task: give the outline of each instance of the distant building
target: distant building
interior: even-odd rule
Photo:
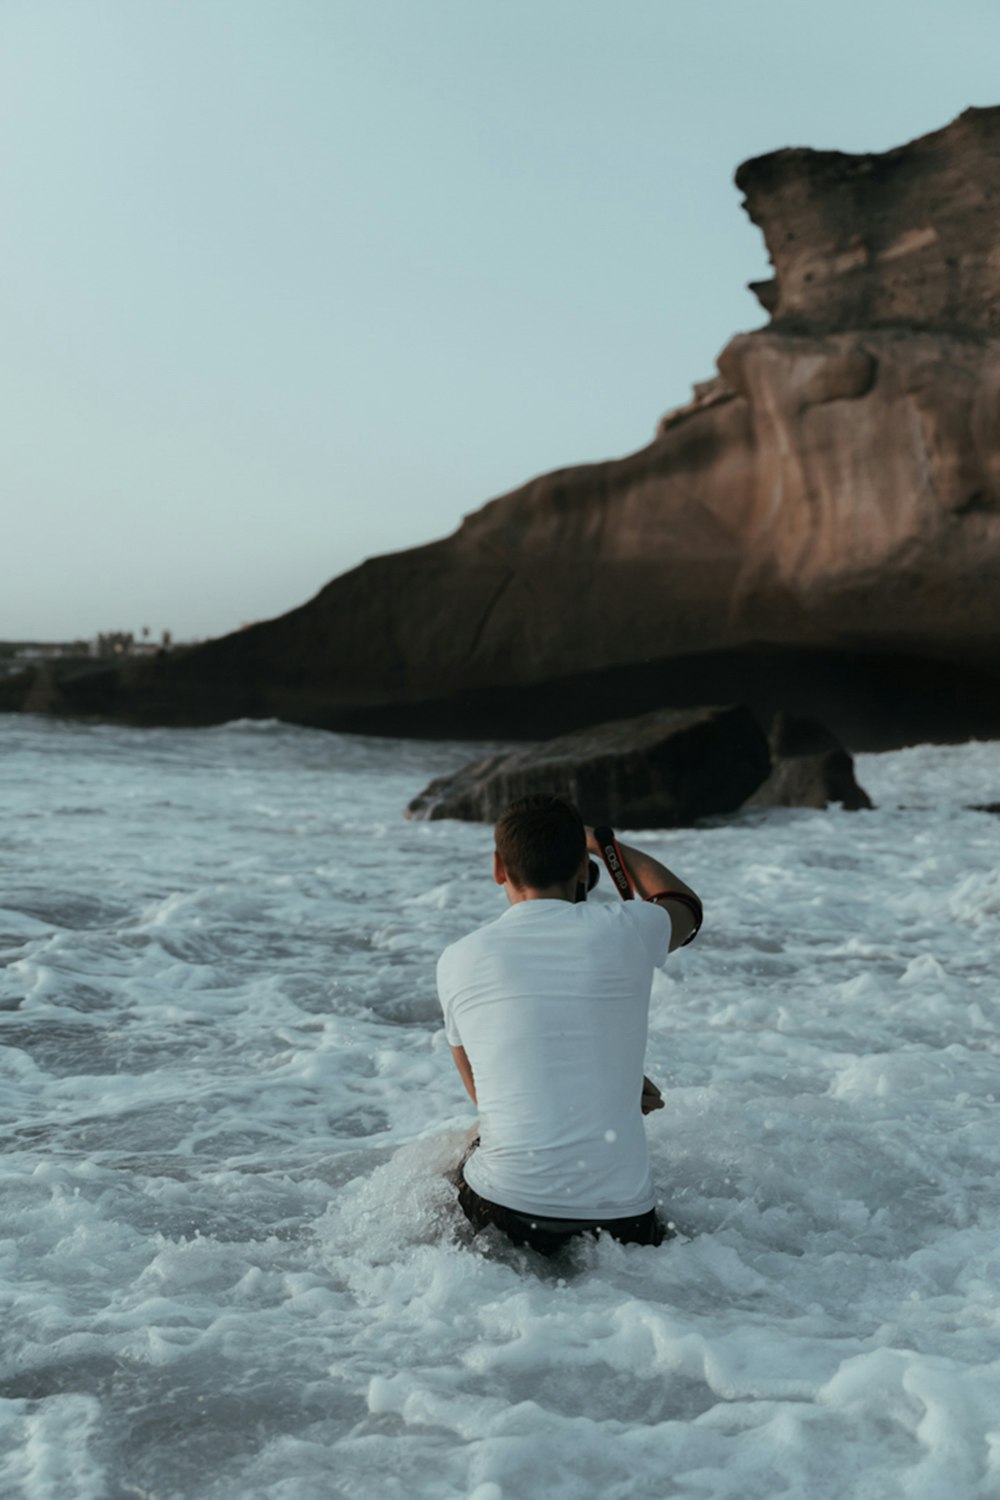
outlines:
[[[153,639],[150,627],[144,625],[141,632],[142,639],[138,641],[132,631],[110,631],[99,634],[93,643],[92,654],[102,659],[119,659],[123,657],[152,656],[162,651],[170,651],[173,644],[172,632],[168,629],[163,630],[159,643]]]
[[[85,660],[93,655],[93,643],[86,640],[62,642],[12,641],[0,641],[0,678],[24,671],[34,664],[50,661],[67,660],[78,661]]]
[[[135,644],[134,635],[132,631],[109,631],[98,635],[94,645],[94,655],[101,658],[112,658],[132,655]]]
[[[24,670],[32,664],[50,661],[66,661],[79,662],[85,660],[115,661],[125,657],[151,656],[170,651],[174,645],[172,632],[168,629],[163,630],[159,641],[153,641],[151,628],[143,627],[141,640],[136,640],[134,632],[120,630],[100,633],[94,639],[57,642],[18,641],[0,641],[0,677]]]
[[[77,658],[91,656],[92,644],[84,639],[70,642],[34,642],[16,643],[10,652],[4,651],[4,655],[9,654],[18,661],[49,660],[67,657]]]

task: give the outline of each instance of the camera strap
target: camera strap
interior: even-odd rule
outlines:
[[[634,900],[634,887],[613,830],[608,825],[594,828],[594,835],[599,847],[601,857],[611,879],[623,900]]]

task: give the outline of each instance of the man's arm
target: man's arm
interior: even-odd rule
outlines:
[[[473,1103],[477,1104],[477,1099],[473,1074],[464,1046],[451,1046],[452,1055],[463,1083]]]
[[[618,846],[638,894],[645,900],[667,890],[681,891],[699,901],[696,892],[664,864],[650,855],[619,842]],[[697,926],[693,913],[685,902],[670,900],[668,896],[655,902],[668,910],[671,920],[670,952],[680,947],[689,940]],[[587,828],[587,846],[589,852],[600,855],[601,849],[592,829]]]

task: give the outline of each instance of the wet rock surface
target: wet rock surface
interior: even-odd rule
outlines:
[[[630,719],[602,724],[506,755],[487,757],[433,782],[408,806],[407,817],[419,819],[457,818],[468,821],[494,821],[513,800],[533,792],[551,792],[573,801],[588,824],[609,822],[620,828],[684,826],[705,815],[734,811],[766,776],[770,765],[766,740],[753,716],[745,709],[711,707],[685,711],[665,710]]]
[[[752,714],[744,707],[712,707],[686,711],[665,710],[626,720],[610,722],[507,754],[485,757],[431,783],[407,808],[408,818],[493,822],[515,799],[533,792],[551,792],[574,801],[588,824],[607,822],[623,829],[686,826],[703,817],[734,812],[742,805],[826,807],[833,800],[849,808],[869,807],[870,801],[854,779],[851,757],[823,725],[778,715],[769,743]]]

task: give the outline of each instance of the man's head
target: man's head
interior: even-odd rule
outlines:
[[[504,812],[495,827],[495,878],[518,891],[553,891],[561,887],[571,897],[587,863],[585,828],[577,809],[565,799],[539,792],[519,799]]]

